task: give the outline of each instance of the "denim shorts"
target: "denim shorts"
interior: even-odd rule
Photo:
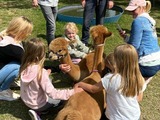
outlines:
[[[160,69],[160,65],[154,66],[145,66],[139,65],[141,73],[143,77],[151,77],[155,75]]]

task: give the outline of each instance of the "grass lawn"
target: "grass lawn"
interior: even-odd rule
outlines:
[[[4,30],[8,23],[13,17],[18,16],[26,16],[31,19],[32,22],[33,20],[34,27],[33,34],[29,37],[31,38],[35,37],[39,37],[43,39],[45,43],[46,42],[45,37],[45,21],[42,14],[40,9],[38,8],[32,8],[31,4],[31,0],[0,0],[0,31]],[[144,93],[144,97],[142,102],[140,102],[141,110],[142,111],[141,116],[141,120],[159,120],[160,118],[160,104],[159,106],[160,100],[160,72],[156,74]],[[28,114],[28,109],[23,103],[20,99],[19,100],[10,102],[6,101],[0,101],[0,120],[30,120],[30,118]],[[109,24],[105,24],[105,26],[114,34],[107,41],[106,39],[105,49],[105,53],[108,54],[108,53],[113,51],[114,47],[124,42],[123,41],[122,39],[119,35],[117,30],[116,29],[116,25],[115,23],[111,23]],[[55,73],[52,75],[53,79],[53,84],[58,88],[70,87],[72,85],[72,81],[65,75],[62,73]],[[160,10],[158,5],[160,4],[160,3],[157,3],[152,9],[150,15],[156,20],[157,24],[157,32],[159,40],[160,40]],[[119,21],[118,21],[122,28],[128,32],[129,32],[131,23],[132,22],[132,18],[126,11],[122,16]],[[65,23],[66,22],[62,22],[58,21],[56,22],[57,26],[56,36],[62,36],[63,32],[63,27]],[[61,0],[59,3],[59,8],[66,5],[70,5],[75,3],[75,2],[80,5],[79,0]],[[43,120],[53,120],[55,116],[58,111],[54,108],[51,113],[49,115],[43,116]],[[123,8],[127,5],[128,0],[115,0],[115,3]],[[81,25],[77,25],[79,29],[79,34],[81,37],[81,31],[82,27]],[[47,60],[45,64],[50,64]],[[15,92],[19,92],[19,90],[15,90]]]

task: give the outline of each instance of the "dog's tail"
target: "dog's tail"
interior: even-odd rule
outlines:
[[[83,120],[81,113],[79,111],[67,108],[65,108],[60,111],[55,119],[56,120]]]

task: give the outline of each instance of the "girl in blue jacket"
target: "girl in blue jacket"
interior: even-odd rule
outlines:
[[[126,10],[131,12],[133,16],[134,20],[133,20],[131,28],[130,37],[127,35],[126,35],[125,31],[121,30],[120,33],[120,35],[124,38],[125,42],[126,42],[134,46],[136,49],[138,53],[139,58],[139,62],[140,70],[144,78],[150,80],[147,78],[152,78],[160,69],[160,49],[156,32],[156,28],[155,27],[156,23],[155,20],[147,13],[149,12],[151,8],[151,4],[150,1],[140,0],[131,0],[129,4],[126,8]]]

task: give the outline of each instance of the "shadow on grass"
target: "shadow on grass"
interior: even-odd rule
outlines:
[[[23,120],[29,120],[31,119],[28,113],[29,108],[25,105],[21,99],[18,100],[9,102],[10,101],[0,101],[0,117],[1,115],[0,119],[2,120],[4,115],[4,120],[14,120],[12,119],[20,120],[18,119]],[[52,73],[50,77],[51,77],[52,81],[53,84],[55,88],[60,89],[67,89],[72,88],[73,84],[73,82],[69,76],[68,75],[61,72],[54,72],[56,73]],[[44,120],[54,120],[55,116],[56,116],[60,109],[58,108],[51,108],[49,113],[47,115],[43,115],[42,118]],[[55,66],[59,64],[59,62],[57,61],[51,62],[50,60],[46,60],[45,63],[45,65]],[[11,89],[15,91],[13,92],[18,92],[19,94],[20,90],[21,89]],[[7,119],[6,117],[7,114]]]
[[[27,107],[26,106],[21,99],[18,100],[10,102],[6,101],[0,101],[0,110],[1,120],[2,120],[3,113],[4,115],[8,114],[10,116],[6,118],[6,116],[3,120],[12,120],[16,118],[16,120],[31,120],[31,119],[28,113],[29,108]],[[42,120],[54,120],[54,119],[59,111],[63,108],[62,107],[58,108],[59,107],[52,107],[51,109],[50,107],[49,113],[48,113],[45,115],[43,115],[41,116]]]
[[[160,37],[160,28],[156,28],[157,32],[157,36]]]
[[[5,114],[3,115],[9,114],[10,116],[6,119],[8,120],[12,120],[13,116],[14,117],[18,119],[25,120],[29,120],[28,111],[28,109],[24,104],[21,99],[18,100],[9,102],[7,101],[0,101],[0,115],[1,115]]]
[[[9,102],[10,101],[0,101],[0,115],[1,115],[0,119],[2,119],[4,114],[4,119],[8,120],[12,120],[16,118],[18,120],[18,119],[23,120],[29,120],[31,119],[28,113],[29,108],[25,105],[21,99],[18,100]],[[69,77],[67,74],[61,73],[63,72],[57,73],[55,72],[54,74],[53,72],[51,76],[54,87],[58,89],[68,89],[72,88],[73,84],[73,82]],[[59,112],[60,108],[51,108],[49,113],[45,115],[41,116],[43,120],[53,120],[57,114]],[[15,92],[19,92],[21,90],[16,90],[18,89],[14,90]],[[8,115],[6,119],[6,114]]]
[[[66,74],[61,71],[56,71],[50,75],[50,77],[52,80],[52,82],[55,88],[71,88],[72,87],[74,83],[72,79],[70,78],[68,74]],[[59,66],[60,62],[58,61],[51,61],[47,59],[46,58],[45,65],[45,69],[46,67],[46,66],[58,68],[56,67]]]
[[[44,34],[38,34],[37,37],[40,38],[46,39],[46,35]]]

